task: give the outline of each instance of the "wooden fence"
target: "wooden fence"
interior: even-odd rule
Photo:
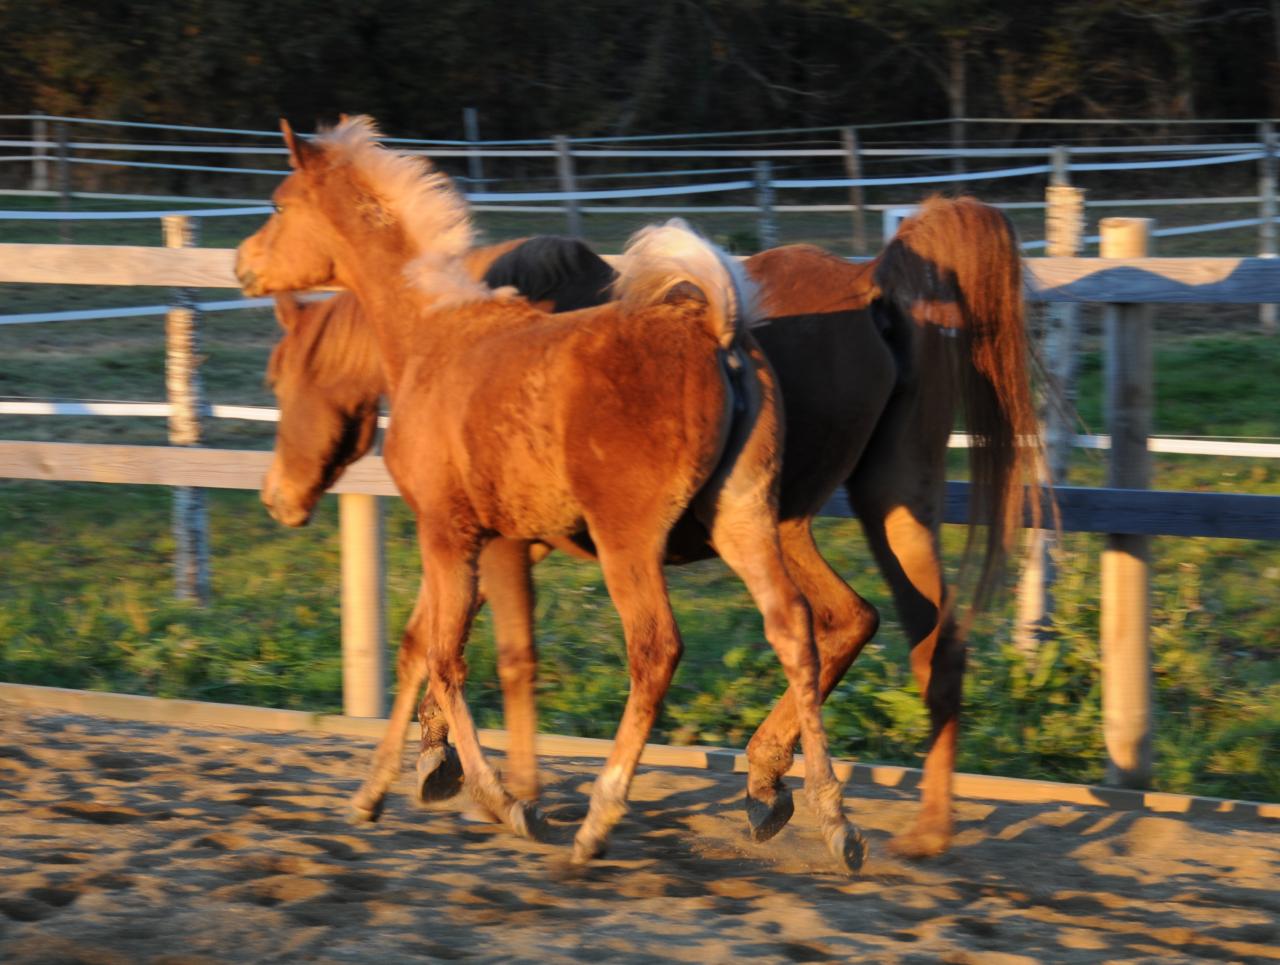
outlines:
[[[1028,297],[1047,302],[1097,302],[1120,306],[1155,303],[1256,304],[1280,301],[1280,258],[1039,258],[1026,260]],[[385,692],[385,630],[382,620],[381,536],[373,499],[397,494],[379,458],[367,457],[350,468],[333,490],[340,495],[343,561],[344,708],[349,716],[381,716]],[[189,448],[62,444],[0,441],[0,478],[154,484],[181,487],[257,489],[268,464],[270,453]],[[1170,535],[1280,540],[1280,496],[1149,491],[1144,489],[1060,487],[1056,494],[1064,530],[1105,533],[1114,537]],[[216,249],[0,244],[0,282],[148,286],[175,288],[234,288],[233,251]],[[1147,607],[1145,578],[1141,587],[1107,584],[1102,598],[1103,625],[1140,628],[1124,636],[1122,652],[1126,683],[1136,704],[1149,684],[1149,648],[1145,624],[1128,616]],[[967,484],[950,483],[945,520],[958,523],[967,521]],[[832,515],[852,515],[841,493],[824,510]],[[1128,695],[1121,689],[1103,701],[1124,708]],[[1149,731],[1141,730],[1125,738],[1132,743],[1150,743]],[[1108,745],[1113,760],[1131,752]],[[1110,366],[1122,378],[1132,377],[1122,366]]]

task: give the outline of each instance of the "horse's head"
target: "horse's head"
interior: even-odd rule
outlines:
[[[280,412],[272,463],[263,482],[261,497],[270,515],[285,526],[306,525],[318,500],[348,465],[369,451],[375,436],[383,378],[370,331],[358,316],[358,304],[354,296],[346,292],[324,302],[301,303],[293,295],[276,296],[276,315],[285,332],[271,355],[268,372]]]
[[[330,165],[324,151],[298,138],[283,118],[281,124],[293,171],[273,193],[272,201],[275,211],[258,231],[241,243],[237,251],[235,273],[246,295],[258,296],[276,292],[301,290],[334,283],[337,236],[322,212],[319,189],[330,171]]]
[[[375,272],[380,279],[404,273],[410,263],[420,259],[423,264],[452,266],[472,245],[472,228],[464,196],[425,158],[384,148],[371,117],[343,117],[339,124],[307,142],[297,137],[286,120],[280,122],[293,170],[272,195],[275,212],[260,229],[238,247],[235,270],[245,294],[252,296],[332,285],[347,288],[358,287],[352,283]]]

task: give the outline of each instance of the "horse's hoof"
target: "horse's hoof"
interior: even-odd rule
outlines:
[[[951,835],[950,830],[931,830],[915,829],[890,839],[888,850],[897,857],[909,859],[919,859],[935,857],[945,852],[950,845]]]
[[[513,832],[522,837],[539,842],[545,841],[548,829],[547,822],[534,802],[516,800],[512,803],[507,812],[507,819],[506,823]]]
[[[350,802],[349,813],[349,822],[355,824],[364,824],[377,822],[382,815],[385,805],[385,794],[375,798],[367,797],[361,792],[357,792]]]
[[[868,854],[868,844],[857,828],[848,824],[844,824],[827,835],[828,848],[846,873],[855,874],[860,870]]]
[[[441,744],[422,751],[419,755],[416,766],[418,799],[425,804],[449,799],[457,795],[463,787],[464,779],[461,761],[454,747],[448,744]]]
[[[773,787],[774,794],[771,802],[754,796],[748,791],[745,803],[752,841],[759,843],[770,840],[789,822],[794,812],[794,804],[791,792],[785,785],[780,782]]]
[[[604,856],[607,850],[607,841],[602,839],[586,839],[580,834],[575,837],[572,855],[572,864],[576,866],[583,866]]]

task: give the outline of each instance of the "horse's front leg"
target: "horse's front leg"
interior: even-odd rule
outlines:
[[[498,538],[491,541],[482,549],[478,560],[481,590],[493,615],[499,676],[503,694],[505,721],[509,739],[505,783],[517,798],[532,801],[540,794],[535,742],[537,713],[535,695],[536,653],[533,626],[534,603],[529,541]]]
[[[476,607],[477,577],[474,550],[451,541],[444,526],[434,527],[419,520],[419,534],[425,583],[431,600],[431,629],[427,655],[430,691],[453,734],[468,790],[473,799],[514,832],[525,837],[538,837],[542,827],[542,818],[533,803],[515,800],[505,789],[482,751],[475,725],[464,697],[466,669],[463,653]]]
[[[455,748],[447,742],[448,724],[429,687],[424,690],[418,711],[421,733],[416,769],[417,794],[420,801],[427,803],[446,800],[457,795],[463,787],[463,773],[460,759]]]
[[[387,728],[375,752],[369,775],[351,800],[352,818],[361,821],[376,821],[381,815],[385,802],[386,793],[401,771],[405,737],[416,699],[427,672],[427,647],[426,624],[427,610],[426,589],[422,586],[402,639],[397,661],[397,691]]]
[[[521,800],[535,800],[539,794],[535,741],[536,729],[536,708],[535,695],[536,653],[533,632],[533,591],[530,573],[532,562],[528,541],[497,538],[486,544],[479,554],[480,592],[477,608],[487,602],[494,617],[498,671],[504,699],[504,716],[509,738],[505,784]],[[447,742],[448,724],[429,687],[424,691],[418,714],[422,732],[416,768],[419,799],[426,803],[454,797],[462,788],[462,764],[455,748]]]

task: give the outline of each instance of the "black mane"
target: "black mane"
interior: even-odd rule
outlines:
[[[553,300],[553,312],[570,311],[602,304],[610,300],[610,289],[617,275],[613,269],[583,242],[574,238],[555,236],[540,236],[532,238],[496,259],[484,276],[484,282],[493,288],[513,286],[531,302]]]

